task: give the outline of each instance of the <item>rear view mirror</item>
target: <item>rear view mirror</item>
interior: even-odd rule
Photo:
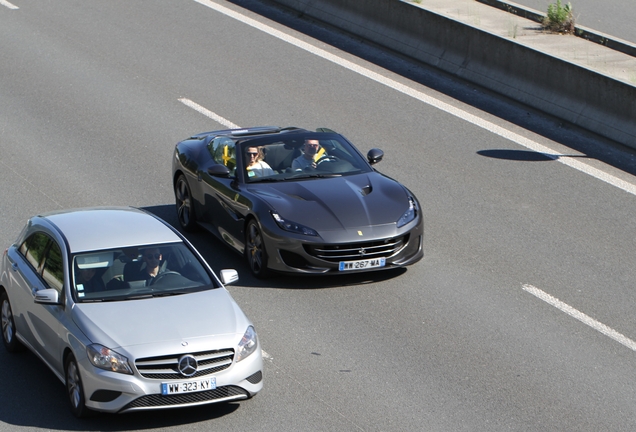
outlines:
[[[220,276],[221,280],[224,285],[228,285],[238,281],[239,277],[237,271],[233,269],[222,269],[220,272]]]
[[[224,165],[218,164],[214,164],[216,165],[211,166],[207,171],[209,175],[217,177],[228,177],[230,173],[230,172],[229,168]]]
[[[381,161],[384,155],[383,151],[377,148],[372,148],[367,154],[367,158],[368,162],[372,165]]]
[[[34,299],[35,303],[42,304],[60,304],[59,298],[59,294],[57,290],[52,288],[48,288],[50,289],[46,289],[38,290],[35,294]]]

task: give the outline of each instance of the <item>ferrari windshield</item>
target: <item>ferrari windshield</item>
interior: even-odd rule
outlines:
[[[246,182],[273,181],[285,181],[294,179],[321,178],[356,174],[373,170],[367,162],[354,147],[341,136],[334,133],[318,133],[308,132],[302,133],[278,134],[271,136],[254,139],[246,139],[237,143],[237,159],[241,158],[244,169]]]
[[[171,244],[147,245],[80,253],[73,256],[72,280],[73,292],[77,302],[126,300],[156,296],[174,295],[206,289],[216,286],[205,267],[184,243],[169,243]]]

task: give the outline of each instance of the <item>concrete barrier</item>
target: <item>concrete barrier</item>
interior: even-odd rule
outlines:
[[[636,86],[526,46],[515,41],[463,23],[408,2],[396,0],[274,0],[301,13],[329,24],[494,91],[625,145],[636,148]]]

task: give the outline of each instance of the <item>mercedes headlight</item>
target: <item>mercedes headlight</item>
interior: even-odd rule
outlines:
[[[97,344],[93,344],[86,347],[86,349],[89,361],[95,366],[101,369],[126,374],[133,374],[133,372],[126,357],[104,346]]]
[[[283,230],[295,233],[311,236],[318,236],[318,233],[314,230],[310,228],[305,226],[283,218],[277,213],[272,212],[272,215],[278,226]]]
[[[397,227],[399,228],[405,225],[414,220],[417,214],[417,207],[413,198],[409,196],[409,206],[406,212],[398,219],[397,223]]]
[[[258,344],[257,335],[254,328],[251,326],[249,326],[246,331],[239,343],[236,358],[237,363],[246,358],[256,351]]]

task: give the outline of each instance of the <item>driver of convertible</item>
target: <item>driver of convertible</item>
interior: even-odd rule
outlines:
[[[316,168],[315,158],[320,148],[319,140],[315,139],[306,139],[304,143],[303,154],[293,160],[291,168],[295,171],[302,170],[309,167]]]

